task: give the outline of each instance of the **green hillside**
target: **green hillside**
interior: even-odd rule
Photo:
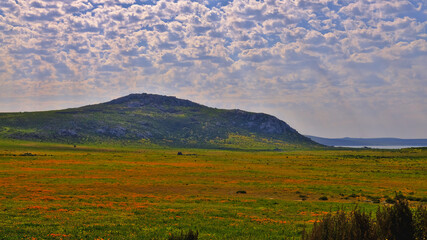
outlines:
[[[178,99],[173,97],[149,94],[131,94],[105,103],[64,110],[40,112],[10,113],[0,113],[0,138],[43,141],[76,144],[119,143],[183,147],[269,149],[281,149],[299,147],[315,147],[320,145],[300,134],[283,121],[267,114],[246,112],[241,110],[226,110],[207,107],[187,100]]]

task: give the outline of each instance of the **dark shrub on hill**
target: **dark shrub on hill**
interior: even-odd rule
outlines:
[[[357,240],[381,240],[385,239],[392,240],[427,240],[427,211],[425,207],[420,206],[412,212],[406,200],[397,200],[393,206],[389,207],[379,207],[375,218],[357,208],[352,211],[347,213],[342,210],[337,211],[334,215],[330,213],[324,216],[320,221],[315,223],[311,232],[303,232],[302,240],[334,240],[338,239]]]
[[[183,233],[185,232],[181,231],[180,235],[176,235],[172,234],[168,237],[168,240],[197,240],[198,238],[198,231],[195,231],[189,230],[188,233]]]

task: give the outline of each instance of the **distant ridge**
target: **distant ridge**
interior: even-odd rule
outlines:
[[[389,138],[348,138],[350,137],[342,138],[325,138],[307,135],[305,136],[309,138],[318,143],[328,146],[414,146],[427,147],[427,139],[411,139]]]
[[[0,113],[0,138],[4,138],[71,143],[90,143],[119,142],[129,144],[151,144],[163,146],[182,147],[233,148],[264,149],[279,149],[299,147],[317,147],[322,146],[300,134],[286,123],[273,116],[262,113],[253,113],[240,110],[228,110],[212,108],[187,100],[174,97],[143,93],[144,94],[132,94],[104,103],[69,109],[53,111],[17,113]]]

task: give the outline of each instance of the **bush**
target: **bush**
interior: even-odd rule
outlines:
[[[382,239],[397,240],[414,239],[414,230],[412,218],[412,213],[410,209],[406,200],[397,200],[395,204],[391,207],[379,208],[376,214],[376,222],[378,235]]]
[[[380,203],[380,197],[376,196],[369,196],[368,194],[367,198],[371,200],[373,203]]]
[[[385,239],[394,240],[423,240],[427,239],[427,211],[425,207],[420,206],[412,212],[410,209],[406,200],[397,200],[393,206],[389,207],[379,207],[374,218],[357,208],[352,211],[347,213],[342,210],[338,210],[334,215],[330,213],[324,216],[320,221],[315,223],[311,232],[304,232],[302,238],[304,240],[335,239],[362,240],[381,240]]]
[[[402,192],[398,191],[400,192],[396,192],[395,195],[395,200],[402,200],[406,199],[406,196],[403,195]]]
[[[406,199],[412,201],[421,201],[422,199],[423,198],[412,196],[407,196]]]
[[[180,235],[176,235],[172,234],[168,237],[168,240],[197,240],[198,238],[198,231],[195,231],[189,230],[188,233],[183,233],[185,232],[181,231]]]
[[[303,202],[304,201],[308,198],[306,195],[300,194],[299,196]]]
[[[414,231],[415,239],[420,240],[422,239],[423,240],[427,239],[427,209],[424,207],[420,206],[415,210],[413,215],[414,227]]]
[[[303,240],[317,240],[322,239],[329,240],[329,239],[333,240],[338,239],[355,240],[364,239],[368,240],[375,239],[374,232],[371,224],[371,219],[369,215],[356,209],[347,214],[342,210],[338,210],[334,215],[330,213],[324,216],[322,220],[314,224],[311,234],[303,233]]]
[[[329,199],[325,196],[323,196],[318,199],[324,201],[328,200]]]

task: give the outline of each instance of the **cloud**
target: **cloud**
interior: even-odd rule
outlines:
[[[168,53],[164,54],[161,58],[161,62],[164,63],[172,63],[177,62],[178,59],[177,58],[175,54],[171,53]]]
[[[249,50],[246,50],[239,54],[240,59],[247,61],[254,62],[263,62],[268,60],[272,58],[272,55],[269,50],[257,49],[253,49]]]
[[[298,129],[310,129],[316,134],[327,136],[329,130],[339,123],[321,113],[334,107],[333,115],[342,122],[349,122],[356,116],[396,116],[398,109],[392,106],[400,99],[411,99],[412,110],[398,110],[419,124],[421,118],[418,113],[427,112],[425,101],[427,69],[423,66],[427,59],[427,8],[422,2],[403,0],[381,1],[289,0],[179,1],[162,0],[156,1],[121,0],[117,1],[81,0],[17,1],[5,0],[0,2],[0,83],[5,93],[21,89],[21,94],[28,96],[41,95],[53,90],[59,94],[75,91],[105,100],[105,88],[117,97],[131,92],[154,91],[193,99],[210,105],[245,108],[256,111],[266,110],[287,120],[288,115],[296,114],[320,121],[292,118],[290,123]],[[419,136],[427,133],[424,126],[421,131],[412,131]],[[349,131],[342,126],[342,131],[357,134],[359,130]],[[348,111],[353,105],[358,108],[353,114]],[[323,127],[316,130],[310,126],[318,124]],[[271,105],[257,103],[259,99]],[[368,121],[362,118],[360,122],[366,125]],[[290,107],[285,112],[280,106]],[[374,102],[380,102],[381,106],[376,107]],[[40,88],[40,82],[47,83]],[[312,113],[305,114],[304,109]]]
[[[121,72],[123,69],[118,66],[110,64],[105,64],[107,65],[101,65],[97,70],[101,72]]]
[[[11,49],[10,48],[9,53],[19,55],[26,55],[30,54],[41,55],[48,55],[49,53],[49,51],[45,49],[32,48],[20,47],[22,48],[15,49]]]
[[[73,1],[72,3],[68,5],[64,5],[63,7],[66,13],[73,14],[74,14],[87,11],[93,8],[93,6],[89,1],[83,0],[76,0],[78,1]]]
[[[58,62],[60,63],[55,63],[54,66],[56,70],[57,74],[73,75],[75,73],[64,63]]]
[[[62,15],[59,11],[55,10],[51,10],[53,11],[45,11],[37,13],[30,13],[23,16],[23,19],[27,21],[53,21],[57,18],[62,16]]]
[[[146,57],[142,56],[134,58],[129,58],[128,62],[123,65],[126,67],[142,67],[140,68],[146,67],[150,67],[152,66],[152,62]]]

